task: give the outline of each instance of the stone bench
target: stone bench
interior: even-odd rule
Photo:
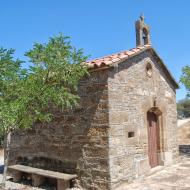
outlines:
[[[32,184],[34,186],[39,186],[43,184],[45,180],[45,178],[53,178],[57,180],[57,190],[64,190],[70,187],[70,180],[71,180],[77,177],[77,175],[73,174],[68,174],[57,172],[41,169],[28,166],[20,165],[11,165],[13,166],[8,166],[8,168],[11,172],[12,177],[14,182],[17,182],[21,180],[23,176],[23,173],[26,173],[31,174]]]

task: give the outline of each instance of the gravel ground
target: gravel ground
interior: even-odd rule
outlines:
[[[37,188],[39,187],[33,187],[29,184],[26,184],[16,183],[9,180],[7,180],[6,184],[6,188],[4,189],[9,190],[56,190],[56,188],[54,187],[45,186],[41,187]],[[79,190],[81,189],[75,188],[70,188],[67,190]],[[2,179],[2,174],[0,174],[0,182]],[[0,190],[4,190],[2,189],[0,189]]]

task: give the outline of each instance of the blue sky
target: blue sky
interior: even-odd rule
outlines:
[[[0,0],[1,6],[0,16],[1,20],[0,35],[0,46],[7,48],[15,48],[16,52],[15,56],[25,60],[24,53],[31,48],[34,42],[47,42],[48,38],[61,32],[66,35],[71,36],[72,44],[79,48],[83,48],[86,55],[91,55],[91,59],[97,57],[128,49],[135,47],[135,32],[134,23],[143,12],[147,22],[151,28],[151,35],[153,47],[155,48],[178,82],[181,74],[181,68],[186,65],[190,64],[190,10],[190,0],[161,0],[157,1],[149,0],[29,0]],[[184,87],[180,85],[181,89],[177,91],[177,100],[184,98],[186,93]]]

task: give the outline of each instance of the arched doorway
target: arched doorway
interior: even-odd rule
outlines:
[[[158,115],[154,112],[150,110],[150,111],[147,112],[148,130],[148,149],[149,163],[152,168],[158,166],[159,164],[159,160],[158,153],[160,149],[160,145],[159,124]]]

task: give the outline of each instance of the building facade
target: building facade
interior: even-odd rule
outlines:
[[[169,165],[175,162],[178,156],[177,129],[176,92],[178,85],[156,52],[150,44],[150,29],[144,22],[144,18],[142,17],[136,23],[136,48],[93,60],[86,63],[89,67],[91,74],[80,81],[79,87],[80,105],[74,110],[62,113],[58,110],[51,108],[55,116],[54,120],[50,123],[44,126],[40,124],[29,130],[25,131],[15,131],[12,136],[9,164],[23,164],[46,169],[68,173],[76,173],[78,177],[75,183],[80,187],[84,189],[102,190],[115,189],[125,182],[128,183],[150,171],[151,169],[160,165]]]

